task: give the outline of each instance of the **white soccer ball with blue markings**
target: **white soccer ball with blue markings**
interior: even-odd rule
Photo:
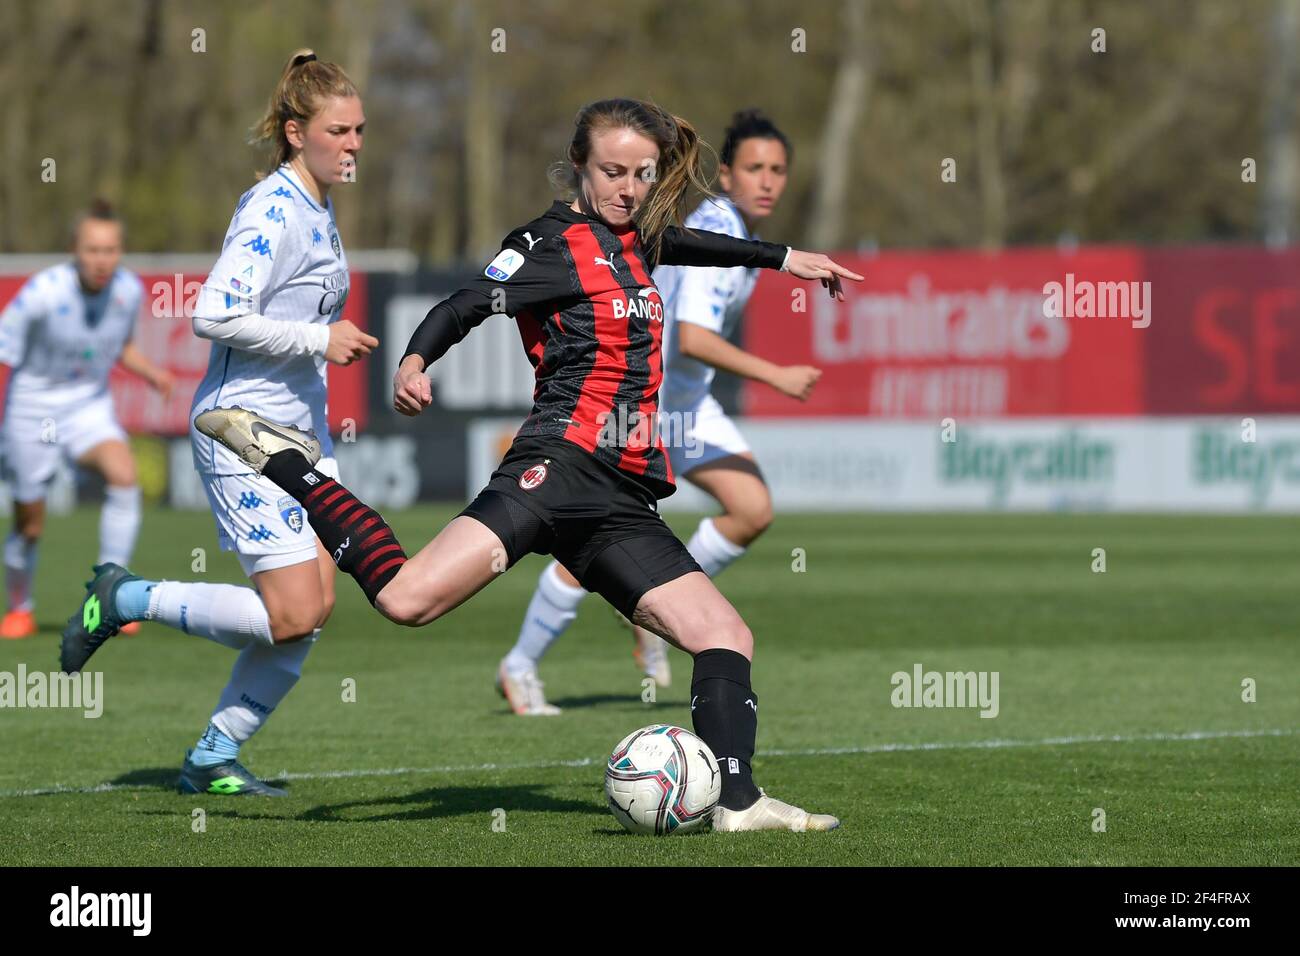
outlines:
[[[707,745],[690,731],[671,725],[651,725],[632,732],[620,742],[608,759],[605,777],[605,790],[611,812],[626,829],[639,834],[668,835],[700,829],[711,817],[720,795],[721,783],[715,756]]]

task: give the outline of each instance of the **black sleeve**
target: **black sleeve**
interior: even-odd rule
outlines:
[[[657,262],[666,265],[763,268],[780,269],[785,260],[789,247],[780,244],[756,240],[744,240],[713,232],[669,226],[664,232],[661,240]]]
[[[529,240],[524,238],[525,228],[531,229],[530,239],[538,232],[536,223],[515,230],[503,241],[501,250],[488,266],[459,290],[430,310],[411,338],[402,360],[415,353],[424,359],[426,368],[469,334],[472,329],[494,314],[514,315],[571,296],[568,264],[562,258],[559,245],[563,240],[558,236],[544,237],[540,243],[534,237],[531,250]],[[514,261],[502,260],[508,250],[516,254]]]

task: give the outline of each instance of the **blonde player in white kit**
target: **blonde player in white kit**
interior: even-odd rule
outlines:
[[[193,318],[194,333],[213,342],[208,371],[195,393],[190,419],[217,404],[241,406],[315,432],[322,446],[321,470],[337,478],[326,419],[326,362],[346,365],[369,354],[379,341],[340,317],[349,289],[347,263],[334,221],[330,186],[353,179],[365,122],[359,94],[343,70],[304,49],[288,62],[257,133],[277,150],[266,177],[239,199],[218,260],[203,286]],[[307,524],[298,504],[224,448],[192,430],[193,457],[212,506],[221,547],[234,551],[255,589],[221,584],[143,581],[117,565],[99,565],[84,602],[63,631],[63,670],[79,671],[91,654],[126,621],[154,620],[240,651],[208,727],[182,765],[181,792],[279,796],[285,792],[260,782],[238,760],[240,746],[256,732],[299,679],[303,661],[334,606],[334,564]]]
[[[665,304],[664,376],[660,392],[661,431],[675,476],[686,478],[718,500],[723,513],[703,519],[686,546],[703,570],[713,578],[738,558],[772,523],[771,496],[747,442],[710,392],[716,368],[765,383],[793,398],[806,401],[821,373],[811,366],[779,366],[736,347],[728,341],[756,285],[758,269],[659,266],[651,276]],[[772,211],[786,186],[791,149],[785,136],[757,110],[734,113],[720,152],[719,183],[725,195],[704,202],[685,220],[685,226],[747,239]],[[550,716],[561,712],[546,700],[537,669],[543,654],[576,617],[578,605],[588,593],[562,565],[554,560],[543,570],[515,646],[499,665],[497,684],[517,715]],[[635,628],[637,662],[662,688],[671,678],[664,640],[640,627]]]
[[[172,374],[150,362],[131,341],[144,294],[139,278],[119,265],[123,250],[123,228],[109,203],[99,199],[77,219],[72,235],[73,262],[52,266],[31,277],[0,315],[0,364],[12,367],[0,436],[0,454],[14,504],[14,523],[4,545],[7,610],[0,624],[0,639],[18,639],[37,634],[33,594],[39,539],[44,528],[46,491],[62,460],[99,472],[107,485],[99,527],[99,562],[129,562],[141,522],[140,490],[126,434],[117,420],[107,378],[117,362],[149,383],[167,399],[173,387]]]

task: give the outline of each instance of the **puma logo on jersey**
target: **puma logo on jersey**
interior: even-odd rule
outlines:
[[[529,252],[535,244],[541,241],[541,238],[533,239],[530,232],[524,232],[523,238],[527,241]]]
[[[594,264],[597,265],[603,264],[609,266],[612,272],[617,273],[617,266],[610,260],[599,257],[594,257]]]
[[[745,704],[750,706],[756,715],[757,707],[756,702],[752,699],[746,699],[744,702]]]
[[[350,546],[350,536],[334,551],[333,558],[336,564],[337,565],[341,560],[342,554]]]

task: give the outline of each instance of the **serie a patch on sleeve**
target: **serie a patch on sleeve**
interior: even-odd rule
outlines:
[[[524,255],[515,250],[504,247],[485,269],[485,274],[488,278],[498,281],[506,281],[521,267],[525,260]]]

